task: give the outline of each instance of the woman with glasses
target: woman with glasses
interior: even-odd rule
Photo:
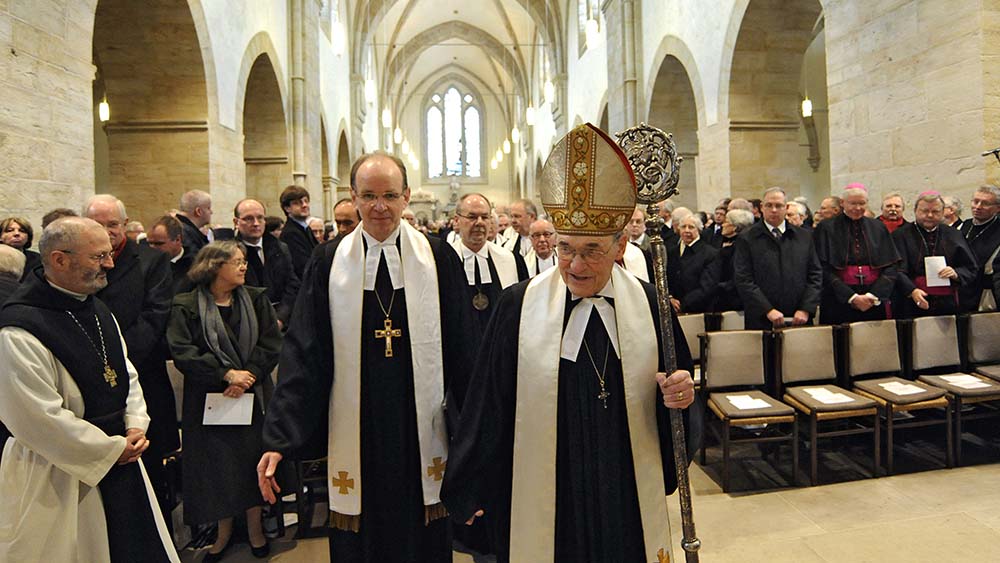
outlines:
[[[183,433],[184,439],[183,469],[185,521],[191,525],[218,521],[218,537],[202,561],[219,561],[231,541],[233,516],[245,511],[251,550],[255,557],[266,557],[269,552],[261,521],[261,499],[254,470],[262,451],[261,447],[265,394],[270,395],[272,385],[270,374],[278,362],[281,338],[274,311],[264,289],[244,286],[247,262],[241,246],[236,241],[218,241],[205,246],[197,255],[188,275],[197,289],[174,297],[167,337],[176,366],[184,375]],[[213,400],[227,403],[252,393],[252,413],[248,422],[227,420],[225,424],[204,424],[207,399],[211,393]]]

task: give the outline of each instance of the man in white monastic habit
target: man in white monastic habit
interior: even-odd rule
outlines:
[[[469,303],[473,311],[474,331],[466,336],[468,345],[473,350],[478,350],[484,332],[503,290],[529,277],[523,257],[486,240],[491,213],[490,203],[483,194],[469,193],[459,199],[456,209],[457,225],[461,238],[452,244],[463,263],[467,283],[462,298]],[[466,390],[453,385],[452,390],[456,401],[455,405],[459,410]]]
[[[150,421],[135,368],[128,360],[125,342],[110,309],[92,295],[107,285],[108,271],[113,267],[112,246],[105,228],[90,219],[74,217],[57,220],[46,228],[39,243],[43,269],[33,270],[0,311],[0,417],[13,437],[5,441],[0,480],[0,562],[179,562],[140,457],[150,444],[144,435]]]
[[[510,228],[505,233],[504,248],[514,253],[525,257],[532,248],[530,236],[530,226],[538,217],[536,208],[533,202],[527,199],[520,199],[512,203],[510,207]]]
[[[533,221],[529,229],[532,248],[524,257],[529,277],[533,277],[557,265],[557,257],[555,249],[558,241],[558,235],[550,221],[543,219]]]
[[[441,496],[455,522],[473,522],[478,516],[491,516],[499,562],[641,562],[669,560],[671,542],[665,496],[676,488],[667,408],[686,408],[692,401],[691,359],[678,323],[673,323],[679,370],[669,375],[661,373],[655,288],[640,281],[615,263],[628,243],[622,230],[635,205],[636,184],[626,157],[609,137],[588,123],[574,129],[557,144],[544,167],[540,182],[543,203],[560,233],[559,266],[505,291],[483,343],[452,448],[452,453]]]
[[[336,562],[429,562],[452,561],[451,540],[439,491],[449,452],[444,402],[451,385],[462,387],[474,352],[465,342],[471,330],[470,302],[455,297],[464,294],[467,282],[456,250],[436,237],[426,237],[400,218],[410,196],[404,163],[391,155],[376,153],[362,156],[351,169],[351,194],[363,220],[359,229],[320,248],[308,262],[283,346],[277,385],[266,416],[263,437],[265,452],[257,468],[261,492],[269,503],[281,489],[273,476],[281,459],[328,456],[329,499],[331,514],[330,559]]]
[[[637,207],[633,212],[625,229],[629,242],[625,249],[621,265],[632,274],[643,281],[650,282],[652,278],[652,262],[650,252],[650,244],[645,232],[645,212],[641,207]]]

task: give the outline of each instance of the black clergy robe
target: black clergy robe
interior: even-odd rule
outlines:
[[[815,230],[814,239],[818,256],[823,269],[823,289],[820,308],[820,321],[825,324],[834,324],[885,319],[889,314],[888,303],[892,297],[900,257],[885,226],[879,220],[863,217],[856,221],[842,213],[830,219],[822,221]],[[875,295],[882,303],[863,313],[847,302],[854,294],[863,295],[867,293]],[[862,279],[862,267],[872,268]]]
[[[976,283],[960,289],[960,299],[962,311],[977,311],[983,290],[992,288],[992,280],[985,272],[985,266],[1000,245],[1000,216],[995,216],[992,220],[980,225],[975,225],[973,219],[966,220],[961,227],[961,232],[975,256],[978,267]]]
[[[767,318],[767,313],[773,309],[780,310],[785,317],[791,317],[799,310],[808,312],[811,318],[819,304],[823,278],[821,266],[809,231],[786,223],[785,232],[777,240],[765,220],[753,225],[737,238],[734,247],[733,269],[737,288],[745,308],[745,329],[750,330],[770,329],[774,326]]]
[[[965,286],[975,286],[977,279],[977,266],[975,257],[960,232],[942,225],[933,231],[928,232],[916,223],[905,223],[892,234],[893,241],[902,259],[896,284],[897,298],[897,314],[899,318],[913,318],[923,316],[950,315],[960,313],[957,290]],[[947,264],[957,272],[958,280],[951,280],[951,288],[926,288],[926,274],[924,260],[926,256],[944,256]],[[929,293],[926,298],[930,307],[926,310],[918,308],[909,295],[918,287]],[[947,295],[931,294],[942,290],[949,290]]]
[[[478,351],[490,319],[495,310],[501,294],[505,290],[502,286],[492,255],[488,259],[491,283],[487,284],[482,284],[478,260],[475,267],[475,284],[466,283],[463,297],[469,304],[472,314],[473,325],[474,331],[467,336],[467,345],[474,351]],[[523,257],[518,254],[514,254],[518,282],[528,279],[528,273]],[[486,295],[489,305],[483,310],[477,310],[471,306],[473,298],[480,292]],[[454,398],[457,402],[456,406],[460,411],[465,395],[465,388],[459,388],[453,384],[452,389]]]
[[[21,280],[26,280],[31,272],[35,269],[41,267],[41,257],[39,253],[28,249],[23,249],[22,251],[25,256],[25,263],[22,275]]]
[[[452,551],[446,518],[426,523],[421,473],[405,288],[397,290],[394,298],[385,258],[381,257],[374,291],[364,291],[361,325],[361,468],[365,484],[358,533],[330,528],[330,555],[333,562],[425,562],[452,561]],[[328,411],[334,368],[329,301],[330,270],[340,240],[324,244],[307,265],[281,353],[278,382],[265,419],[264,451],[278,451],[289,461],[327,456]],[[465,275],[455,250],[441,239],[428,238],[435,259],[439,289],[445,389],[448,403],[455,401],[449,388],[466,377],[473,353],[465,342],[471,331],[471,304],[454,296],[464,295]],[[374,331],[383,329],[384,315],[375,296],[377,291],[385,308],[392,302],[390,316],[394,327],[402,327],[402,336],[392,339],[393,357],[385,358],[385,340],[373,338]],[[364,268],[363,262],[351,267]]]
[[[605,374],[606,389],[609,393],[606,410],[597,396],[602,390],[586,352],[582,348],[577,362],[559,359],[555,548],[552,562],[644,562],[643,538],[627,418],[621,362],[608,346],[609,339],[597,312],[593,310],[584,337],[597,365],[603,365],[606,351],[610,353]],[[527,281],[505,290],[488,328],[469,389],[457,433],[451,447],[449,464],[442,489],[442,498],[456,525],[469,519],[477,509],[483,509],[490,521],[499,562],[509,562],[511,522],[511,488],[517,384],[518,332]],[[657,392],[657,419],[666,493],[676,490],[676,476],[673,461],[669,414]],[[673,327],[678,369],[692,370],[692,360],[681,329],[674,317]],[[700,417],[685,413],[688,451],[691,456],[700,431],[690,425]],[[654,287],[643,282],[655,326],[659,326]],[[564,329],[572,308],[580,302],[567,298],[563,323]],[[555,339],[560,335],[538,335]],[[656,384],[650,373],[650,385]]]

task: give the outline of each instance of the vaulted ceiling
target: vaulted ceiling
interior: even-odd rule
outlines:
[[[398,113],[410,98],[422,98],[427,88],[445,74],[462,75],[482,88],[484,96],[495,96],[508,120],[514,111],[515,99],[520,96],[522,108],[528,105],[533,80],[537,80],[538,45],[546,52],[552,73],[559,74],[563,66],[563,32],[568,1],[572,2],[575,10],[575,0],[358,0],[352,3],[353,71],[358,75],[364,75],[368,57],[373,55],[377,71],[375,77],[382,103]]]

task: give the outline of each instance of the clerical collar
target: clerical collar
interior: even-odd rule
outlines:
[[[185,252],[184,247],[182,246],[179,253],[174,257],[172,257],[170,261],[173,263],[176,263],[184,256]]]
[[[572,310],[563,335],[561,353],[561,357],[570,361],[576,362],[592,310],[596,308],[607,332],[616,356],[620,358],[619,345],[616,320],[614,308],[604,297],[614,299],[615,295],[610,277],[608,282],[596,296],[581,298],[571,294],[571,301],[579,301]]]
[[[488,284],[492,283],[488,261],[489,256],[488,245],[484,244],[479,251],[474,251],[463,243],[462,246],[462,255],[465,273],[467,277],[468,285],[475,285],[475,266],[478,262],[480,273],[480,282],[484,284]]]
[[[544,272],[556,265],[557,256],[554,250],[547,259],[536,255],[536,262],[538,269],[539,274]]]
[[[400,234],[401,225],[397,225],[396,229],[383,241],[379,242],[362,228],[361,232],[367,247],[365,267],[365,282],[364,289],[372,292],[375,288],[375,283],[380,259],[384,254],[393,289],[402,289],[403,281],[401,259],[396,242]]]
[[[640,236],[635,239],[630,239],[630,240],[633,244],[640,245],[644,242],[646,237],[645,233],[641,233]]]
[[[988,220],[981,223],[978,223],[974,217],[973,216],[972,222],[972,226],[975,227],[982,227],[990,224],[994,221],[995,221],[998,215],[996,213],[992,218]]]
[[[60,292],[73,298],[81,302],[86,301],[88,295],[79,293],[66,289],[55,284],[51,281],[46,278],[46,282],[53,288]]]

